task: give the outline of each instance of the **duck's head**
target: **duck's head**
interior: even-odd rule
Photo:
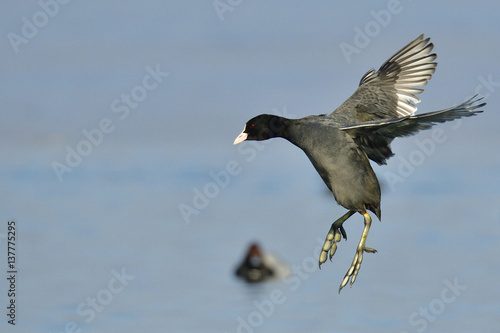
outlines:
[[[256,141],[266,140],[275,137],[283,136],[285,128],[285,118],[273,115],[267,114],[262,114],[251,119],[247,122],[242,132],[238,135],[233,144],[235,145],[240,143],[246,140],[258,140]]]

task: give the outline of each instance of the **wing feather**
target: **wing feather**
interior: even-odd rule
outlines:
[[[421,35],[404,47],[385,62],[378,71],[371,69],[361,78],[360,85],[353,95],[349,98],[337,109],[331,115],[335,113],[343,113],[354,123],[374,120],[398,118],[413,115],[417,109],[416,105],[421,100],[416,96],[424,91],[421,87],[425,86],[434,73],[438,63],[434,62],[437,54],[430,54],[433,48],[430,38],[425,38]]]

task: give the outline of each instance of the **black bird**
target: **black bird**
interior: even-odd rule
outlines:
[[[235,140],[234,145],[247,140],[265,140],[276,137],[283,137],[304,151],[327,186],[332,191],[336,201],[349,211],[333,223],[327,235],[319,260],[319,265],[325,262],[329,252],[331,261],[342,235],[347,240],[343,223],[356,212],[364,215],[364,228],[352,264],[340,285],[339,292],[350,281],[350,286],[354,283],[362,262],[364,252],[373,253],[377,250],[365,246],[372,219],[366,210],[371,211],[381,220],[380,202],[381,194],[378,180],[370,164],[369,159],[382,166],[393,154],[389,145],[394,138],[408,136],[429,128],[436,124],[477,114],[486,103],[478,103],[481,99],[472,98],[457,106],[444,110],[414,115],[420,100],[416,95],[423,92],[423,88],[430,79],[436,68],[436,54],[430,54],[434,45],[421,35],[399,51],[382,65],[378,71],[371,69],[363,76],[357,89],[343,104],[330,114],[313,115],[298,119],[289,119],[275,115],[263,114],[253,118],[247,122],[243,131]]]

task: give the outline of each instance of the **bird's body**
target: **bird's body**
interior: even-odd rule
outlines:
[[[380,189],[378,181],[366,155],[361,151],[352,138],[336,126],[335,118],[330,118],[323,116],[309,116],[300,119],[288,120],[283,124],[287,134],[285,138],[303,150],[327,186],[332,192],[337,202],[347,209],[362,213],[368,208],[380,218]]]
[[[339,291],[345,286],[350,279],[353,284],[359,271],[364,252],[377,252],[365,246],[366,238],[372,221],[366,210],[372,211],[381,219],[380,202],[380,186],[368,159],[383,165],[393,154],[389,145],[394,138],[412,135],[421,130],[427,129],[438,123],[475,115],[485,103],[477,104],[478,100],[471,99],[457,106],[447,109],[414,116],[416,105],[421,100],[415,96],[423,91],[422,87],[429,81],[437,65],[434,61],[436,54],[429,54],[434,45],[421,35],[398,52],[383,64],[378,71],[370,70],[363,77],[357,90],[331,114],[314,115],[298,119],[290,119],[266,114],[255,117],[247,122],[243,131],[236,139],[234,145],[246,140],[264,140],[276,137],[284,138],[303,150],[339,204],[350,211],[333,223],[327,235],[319,261],[320,265],[325,262],[329,251],[331,259],[342,236],[346,239],[346,234],[342,224],[356,211],[364,216],[365,226],[352,264],[341,284]]]

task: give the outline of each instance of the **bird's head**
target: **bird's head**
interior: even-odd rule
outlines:
[[[266,114],[262,114],[251,119],[247,122],[243,130],[234,141],[234,145],[238,144],[246,140],[258,140],[256,141],[266,140],[274,137],[283,136],[284,131],[286,126],[285,123],[285,118],[273,115]]]

